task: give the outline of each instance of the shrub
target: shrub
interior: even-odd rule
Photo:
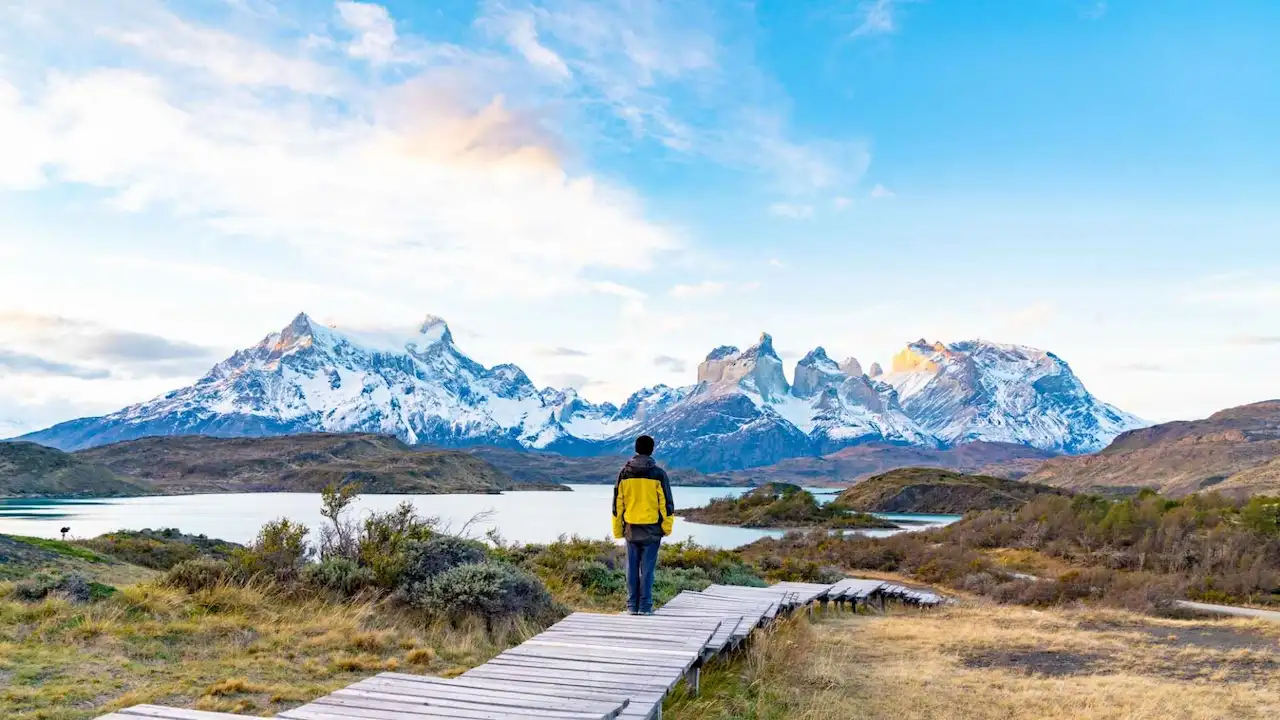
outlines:
[[[20,581],[13,586],[12,597],[25,602],[36,602],[43,599],[58,586],[59,580],[51,575],[41,573]]]
[[[82,604],[102,599],[116,592],[114,587],[89,580],[80,574],[74,573],[60,578],[43,573],[16,583],[11,594],[20,601],[37,602],[52,594],[60,595],[73,602]]]
[[[481,563],[488,559],[488,551],[482,543],[450,535],[438,535],[425,540],[411,540],[406,543],[403,552],[404,559],[402,571],[396,581],[398,587],[405,588],[426,582],[438,575],[455,567],[463,565]]]
[[[181,562],[203,556],[227,560],[239,546],[225,541],[207,538],[203,535],[186,535],[173,527],[159,530],[119,531],[82,541],[77,544],[129,563],[159,570],[168,570]]]
[[[362,590],[375,584],[375,577],[373,571],[347,558],[336,556],[325,559],[318,563],[307,566],[303,572],[302,579],[307,585],[332,591],[346,597],[354,596]]]
[[[578,565],[574,574],[574,580],[586,590],[600,596],[607,596],[627,591],[627,584],[625,573],[620,569],[612,569],[600,561],[588,561]]]
[[[221,585],[234,579],[234,567],[226,561],[203,558],[181,562],[170,569],[163,579],[163,584],[170,587],[181,588],[193,593]]]
[[[406,551],[408,544],[415,541],[425,542],[436,534],[436,520],[420,518],[411,503],[405,501],[392,511],[371,513],[359,528],[357,540],[357,561],[374,572],[376,582],[381,588],[397,588],[407,560]]]
[[[237,550],[233,555],[237,573],[247,578],[265,576],[279,581],[288,582],[298,579],[311,553],[305,539],[309,529],[304,525],[285,518],[281,518],[264,525],[253,544],[248,548]]]
[[[490,562],[484,562],[457,566],[440,574],[427,583],[414,586],[407,595],[407,599],[413,604],[435,614],[455,620],[470,616],[482,617],[489,622],[502,619],[521,618],[537,621],[551,621],[562,612],[538,579],[514,566]]]

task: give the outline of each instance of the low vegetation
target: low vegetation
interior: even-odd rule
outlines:
[[[86,720],[113,709],[146,702],[265,716],[298,705],[384,669],[447,675],[458,673],[541,630],[573,607],[618,610],[625,604],[624,550],[610,542],[569,539],[546,545],[511,545],[495,535],[486,544],[417,514],[410,505],[354,519],[348,509],[356,496],[350,487],[323,493],[325,525],[314,538],[305,527],[284,519],[265,525],[253,543],[242,547],[170,530],[116,533],[79,544],[0,536],[0,582],[0,715],[10,720]],[[655,594],[661,599],[715,582],[761,585],[764,580],[734,553],[682,543],[665,545]]]
[[[833,501],[832,505],[862,512],[934,513],[957,514],[985,510],[1010,510],[1019,508],[1031,499],[1042,494],[1070,494],[1050,487],[983,475],[973,475],[933,468],[914,467],[895,470],[867,479],[844,491]]]
[[[886,616],[820,616],[813,624],[799,617],[760,635],[741,658],[728,665],[713,665],[705,674],[699,698],[680,690],[666,708],[666,715],[684,720],[728,720],[732,718],[864,718],[868,720],[934,720],[939,717],[984,720],[1126,719],[1131,720],[1270,718],[1280,703],[1280,634],[1274,625],[1236,621],[1193,622],[1158,619],[1119,611],[1072,608],[1041,610],[968,603],[923,614],[912,611],[892,612]]]
[[[680,510],[676,513],[693,522],[759,528],[821,528],[842,529],[865,528],[897,528],[896,524],[865,513],[851,511],[832,504],[821,505],[812,494],[795,485],[784,483],[770,483],[756,488],[740,497],[727,497],[714,499],[705,507]]]
[[[780,566],[802,559],[818,566],[902,572],[928,583],[937,583],[991,597],[999,601],[1042,606],[1082,600],[1141,610],[1173,611],[1175,599],[1280,605],[1280,498],[1256,497],[1246,501],[1214,495],[1197,495],[1174,501],[1145,490],[1137,496],[1118,500],[1089,496],[1040,495],[1016,510],[975,512],[947,528],[880,539],[819,533],[790,534],[780,539],[763,539],[742,550],[744,557],[763,567]]]

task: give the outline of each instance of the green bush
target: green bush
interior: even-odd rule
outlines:
[[[172,527],[160,530],[120,531],[110,533],[88,540],[78,541],[79,545],[128,563],[159,570],[168,570],[181,562],[205,556],[228,560],[239,546],[233,543],[209,538],[203,535],[187,535]]]
[[[410,542],[424,542],[436,535],[436,520],[419,517],[413,505],[406,501],[392,511],[371,513],[359,527],[356,540],[356,559],[359,564],[373,571],[378,586],[390,589],[398,586],[407,562],[406,550]]]
[[[204,558],[198,558],[179,563],[169,570],[161,582],[167,586],[185,589],[193,593],[235,580],[235,572],[233,566],[227,561]]]
[[[574,580],[586,590],[598,596],[606,596],[626,592],[627,588],[625,573],[620,569],[613,569],[599,561],[587,561],[578,565],[574,574]]]
[[[489,555],[485,546],[480,542],[449,535],[438,535],[425,540],[411,540],[405,543],[403,569],[395,583],[398,588],[406,588],[425,583],[440,574],[458,566],[485,562]]]
[[[59,579],[47,574],[41,573],[20,581],[14,585],[11,595],[18,600],[26,602],[37,602],[43,599],[58,586]]]
[[[439,616],[455,620],[468,616],[482,617],[487,621],[521,618],[533,621],[550,622],[562,614],[562,610],[537,578],[511,565],[489,562],[456,566],[440,574],[427,583],[414,586],[406,598],[413,604]]]
[[[283,582],[298,580],[312,552],[305,539],[309,529],[304,525],[285,518],[281,518],[264,525],[251,547],[236,550],[233,554],[233,563],[238,574],[246,578],[266,577]]]
[[[303,582],[310,586],[335,592],[345,597],[350,597],[375,584],[375,575],[371,569],[358,565],[355,561],[341,557],[329,557],[318,563],[307,566],[303,572]]]
[[[114,587],[89,580],[80,574],[74,573],[60,578],[42,573],[19,582],[14,587],[12,594],[16,599],[27,602],[37,602],[52,594],[60,595],[76,603],[86,603],[102,599],[116,592]]]

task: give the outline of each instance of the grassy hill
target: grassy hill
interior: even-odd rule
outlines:
[[[203,436],[150,437],[79,451],[74,456],[127,476],[143,479],[160,494],[240,492],[317,492],[329,484],[358,482],[364,493],[493,493],[514,489],[555,489],[554,482],[516,482],[481,458],[459,451],[413,449],[391,436],[368,434],[329,434],[319,433],[259,438],[215,438]]]
[[[1077,490],[1095,491],[1106,488],[1150,488],[1172,497],[1181,497],[1200,491],[1211,490],[1240,497],[1280,492],[1280,400],[1271,400],[1221,411],[1203,420],[1170,422],[1122,434],[1099,454],[1085,456],[1056,458],[1043,463],[1024,480]]]
[[[903,468],[872,477],[844,491],[832,504],[852,510],[867,512],[899,512],[961,514],[975,510],[1016,509],[1038,494],[1045,493],[1066,494],[1061,489],[983,475],[971,475],[934,468]]]
[[[106,497],[143,495],[153,491],[149,483],[116,472],[86,459],[33,443],[16,442],[0,442],[0,497],[54,496],[59,497]]]
[[[819,504],[812,494],[795,485],[784,483],[770,483],[754,489],[739,498],[720,498],[712,500],[706,507],[678,510],[677,514],[692,522],[759,528],[896,528],[896,524],[859,512],[852,512],[837,506]]]

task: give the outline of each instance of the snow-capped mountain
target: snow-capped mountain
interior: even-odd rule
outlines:
[[[931,344],[923,340],[911,344],[893,358],[892,371],[881,379],[896,388],[903,409],[926,431],[949,445],[978,440],[1015,443],[1063,453],[1081,453],[1101,450],[1119,433],[1147,425],[1139,418],[1100,401],[1088,392],[1066,363],[1052,353],[1028,347],[979,341]]]
[[[152,435],[203,434],[222,436],[274,435],[310,431],[391,433],[410,443],[449,446],[484,444],[582,455],[624,452],[638,432],[656,436],[670,465],[710,471],[750,467],[870,442],[938,448],[973,440],[1014,442],[1057,451],[1080,452],[1098,448],[1119,432],[1142,425],[1140,420],[1094,399],[1057,356],[1028,348],[979,342],[929,345],[915,342],[896,357],[889,375],[873,363],[866,374],[854,357],[838,363],[817,347],[798,363],[790,383],[768,333],[745,351],[728,345],[714,349],[699,366],[696,383],[679,389],[661,385],[638,391],[620,405],[591,403],[571,389],[537,388],[521,369],[509,363],[486,368],[459,351],[445,321],[431,316],[412,334],[336,330],[301,314],[283,329],[222,361],[194,384],[106,416],[70,421],[24,437],[63,449],[75,449]]]
[[[477,443],[545,449],[614,434],[607,421],[617,412],[612,406],[596,407],[578,398],[574,391],[539,391],[520,368],[506,364],[487,369],[457,350],[446,322],[429,316],[416,334],[404,337],[381,333],[338,332],[301,314],[287,327],[220,363],[195,384],[101,418],[72,421],[35,434],[33,439],[70,450],[148,435],[203,434],[224,436],[265,435],[310,431],[357,431],[395,434],[407,442],[452,445]]]

